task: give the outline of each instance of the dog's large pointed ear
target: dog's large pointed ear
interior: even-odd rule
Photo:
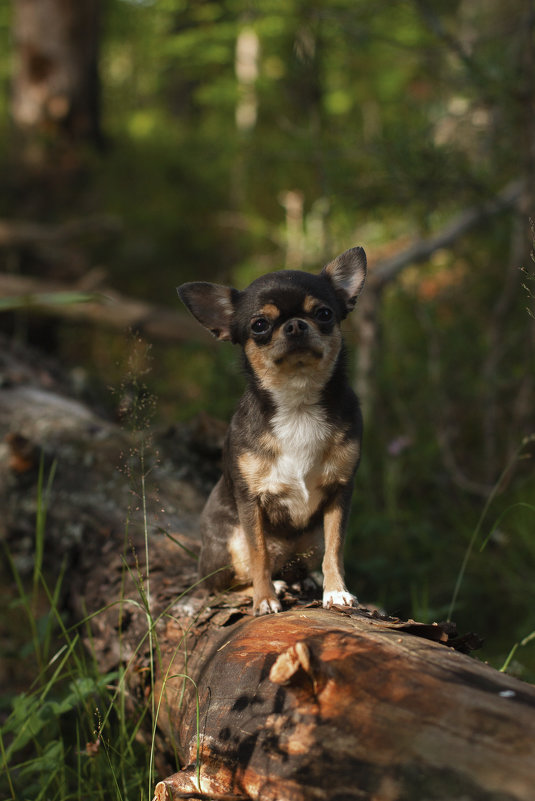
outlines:
[[[362,290],[365,282],[367,270],[367,263],[365,251],[362,247],[354,247],[344,252],[323,268],[321,275],[328,278],[331,282],[344,305],[346,314],[352,311],[356,303],[358,296]]]
[[[216,337],[221,340],[232,340],[231,330],[235,312],[234,301],[238,293],[234,288],[206,282],[190,282],[177,287],[178,295],[196,319]]]

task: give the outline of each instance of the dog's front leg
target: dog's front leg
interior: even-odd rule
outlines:
[[[268,550],[264,531],[262,513],[259,505],[255,504],[252,514],[248,515],[248,524],[244,526],[249,544],[250,560],[250,569],[253,587],[253,610],[255,615],[261,615],[279,612],[283,609],[277,597],[271,574],[271,562]]]
[[[324,578],[323,597],[323,606],[329,609],[332,605],[351,606],[356,606],[359,602],[346,588],[344,580],[343,554],[346,520],[346,516],[343,498],[339,495],[324,512],[324,531],[325,549],[322,568]]]

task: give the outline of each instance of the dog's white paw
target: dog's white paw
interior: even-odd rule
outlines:
[[[259,602],[254,611],[254,614],[258,616],[273,613],[278,613],[282,611],[282,606],[280,602],[277,598],[264,598]]]
[[[346,590],[341,591],[324,591],[323,596],[323,608],[330,608],[334,605],[339,606],[358,606],[358,599]]]

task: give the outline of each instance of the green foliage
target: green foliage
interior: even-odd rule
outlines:
[[[44,307],[92,302],[103,300],[98,294],[94,293],[66,291],[58,291],[58,292],[30,294],[0,298],[0,312],[5,311],[21,310],[22,309],[28,310],[34,307]]]
[[[12,696],[7,694],[0,699],[1,708],[10,710],[0,726],[0,796],[6,799],[32,801],[63,801],[86,798],[123,801],[127,798],[140,798],[152,784],[150,756],[136,741],[136,734],[145,714],[143,706],[138,712],[138,719],[126,716],[124,675],[121,671],[105,674],[99,673],[96,663],[81,645],[80,633],[65,627],[59,602],[63,570],[52,589],[41,571],[49,493],[54,474],[53,466],[45,484],[44,469],[41,463],[38,490],[34,569],[31,592],[26,592],[25,584],[9,554],[8,559],[20,595],[12,601],[12,607],[23,607],[33,637],[28,648],[20,648],[19,661],[31,653],[38,671],[29,689]],[[47,597],[46,611],[39,616],[39,594]]]

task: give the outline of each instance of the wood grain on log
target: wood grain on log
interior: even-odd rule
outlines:
[[[237,609],[211,610],[213,621],[207,628],[206,612],[198,618],[186,647],[175,650],[188,624],[169,622],[164,638],[168,655],[161,668],[165,702],[160,722],[179,748],[186,769],[158,784],[155,799],[182,798],[186,792],[233,793],[264,801],[303,801],[310,799],[384,799],[501,799],[532,800],[535,783],[535,689],[450,648],[416,635],[419,627],[380,619],[360,610],[327,610],[299,606],[281,614],[262,618],[242,617]],[[195,683],[183,678],[187,651],[187,673]],[[437,640],[448,639],[437,625]],[[197,691],[200,727],[196,728]]]

